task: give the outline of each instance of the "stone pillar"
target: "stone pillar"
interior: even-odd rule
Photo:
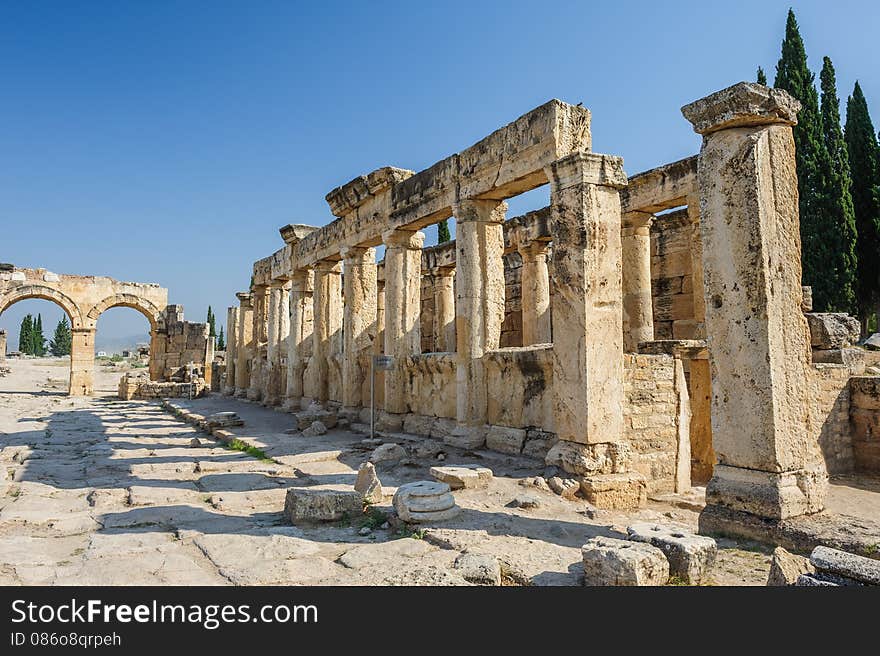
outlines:
[[[303,396],[303,377],[306,361],[305,352],[308,344],[312,339],[312,323],[306,321],[306,316],[313,303],[312,295],[313,285],[312,270],[302,269],[294,272],[291,281],[289,307],[290,305],[290,327],[288,341],[287,376],[285,409],[294,412],[300,410],[300,402]]]
[[[377,272],[375,248],[349,247],[342,250],[343,264],[344,306],[343,329],[344,340],[343,355],[343,408],[356,420],[359,407],[369,407],[369,398],[363,399],[363,391],[370,372],[370,357],[376,329]]]
[[[642,475],[628,470],[629,448],[623,440],[623,409],[624,400],[621,215],[619,190],[627,184],[620,157],[579,152],[553,162],[546,170],[551,186],[550,230],[554,245],[551,268],[553,286],[553,375],[552,396],[554,422],[559,441],[548,453],[546,461],[581,477],[581,489],[588,501],[601,508],[634,508],[646,502],[646,481]]]
[[[270,287],[268,321],[267,364],[267,377],[266,394],[263,400],[266,406],[275,406],[280,404],[282,395],[286,392],[286,372],[282,367],[282,354],[289,331],[289,286],[284,282],[276,282]]]
[[[698,168],[706,325],[711,370],[713,443],[718,462],[707,490],[707,506],[700,518],[701,531],[735,532],[754,517],[777,520],[822,510],[828,478],[804,394],[809,388],[808,371],[811,355],[806,321],[801,310],[801,255],[795,151],[792,130],[800,104],[784,91],[749,83],[740,83],[681,108],[684,115],[703,136]]]
[[[522,259],[521,279],[522,333],[522,346],[551,343],[550,294],[548,259],[548,242],[536,240],[518,241],[517,249]]]
[[[377,282],[376,330],[376,336],[373,347],[373,355],[379,355],[384,354],[385,342],[385,280],[380,278]],[[385,372],[380,370],[374,372],[374,391],[373,389],[375,408],[384,408],[384,388]],[[369,390],[365,393],[369,396]]]
[[[7,338],[7,334],[5,330],[0,330],[0,364],[5,363],[6,359]]]
[[[309,368],[314,379],[312,387],[316,395],[315,401],[324,405],[330,398],[330,359],[332,351],[331,342],[342,328],[340,281],[341,265],[340,261],[321,260],[314,265],[314,288],[313,301],[314,315],[313,338],[313,366]]]
[[[435,351],[446,352],[455,352],[455,292],[454,281],[455,269],[450,267],[438,267],[433,273],[432,278],[434,301],[434,322],[433,329],[435,344]]]
[[[73,328],[70,361],[70,374],[69,395],[74,396],[89,396],[93,394],[93,380],[95,356],[94,347],[95,330],[91,328]]]
[[[250,293],[240,292],[235,295],[240,301],[238,320],[235,375],[235,397],[246,397],[250,386],[250,374],[252,361],[253,339],[253,312],[252,297]]]
[[[475,448],[483,444],[487,412],[487,375],[483,357],[486,352],[499,347],[501,327],[504,318],[505,286],[503,263],[503,225],[507,204],[502,201],[490,200],[463,200],[453,207],[456,220],[456,312],[457,369],[456,380],[458,429],[453,441],[461,446]]]
[[[653,341],[654,337],[651,277],[651,251],[650,228],[654,217],[650,213],[635,211],[623,216],[621,237],[622,251],[623,319],[624,352],[637,352],[639,343]]]
[[[385,354],[395,357],[395,368],[385,372],[384,389],[384,408],[387,413],[400,414],[407,412],[406,386],[407,376],[404,360],[421,352],[419,318],[420,314],[421,252],[424,241],[424,233],[404,230],[391,230],[383,233],[383,242],[386,246],[385,261]]]
[[[268,328],[269,324],[268,317],[270,289],[267,285],[255,285],[252,292],[253,306],[253,332],[252,363],[250,375],[250,386],[247,394],[247,398],[254,401],[258,401],[265,397],[267,378],[267,362]]]
[[[687,207],[688,217],[691,223],[691,254],[693,309],[695,325],[693,339],[706,339],[705,318],[705,299],[703,277],[702,240],[700,222],[700,206],[699,195],[689,195],[687,199]]]
[[[222,390],[224,395],[233,395],[235,392],[235,373],[237,353],[237,341],[239,317],[239,307],[228,307],[227,315],[226,330],[226,348],[225,369],[226,375],[225,384]]]
[[[150,353],[148,363],[148,373],[150,380],[157,381],[163,380],[165,369],[165,355],[167,348],[167,339],[168,337],[167,328],[162,321],[160,324],[155,326],[151,326],[150,335]]]

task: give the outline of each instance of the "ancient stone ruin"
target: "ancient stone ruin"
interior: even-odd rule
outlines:
[[[843,316],[809,315],[809,291],[801,287],[799,220],[792,131],[800,105],[783,91],[742,82],[683,107],[682,113],[704,140],[698,155],[627,178],[620,157],[591,152],[590,111],[552,99],[470,147],[418,172],[388,166],[356,178],[325,196],[335,220],[326,226],[289,225],[280,229],[284,247],[254,263],[252,285],[227,312],[228,349],[222,379],[222,392],[295,412],[318,405],[334,417],[369,422],[372,374],[379,430],[429,436],[455,446],[526,455],[563,468],[580,487],[580,494],[598,508],[632,508],[644,503],[647,494],[686,491],[693,483],[709,481],[701,530],[753,533],[771,530],[787,519],[822,511],[828,473],[880,469],[878,377],[866,377]],[[549,183],[550,206],[509,219],[505,200]],[[454,216],[456,240],[425,249],[423,228]],[[375,374],[371,363],[378,354],[389,357]]]
[[[103,312],[113,307],[130,307],[144,315],[150,323],[150,350],[147,376],[125,376],[120,384],[120,391],[124,390],[124,398],[154,398],[191,394],[195,385],[197,395],[211,384],[211,367],[207,365],[214,359],[214,339],[209,337],[207,324],[184,321],[182,305],[168,305],[168,290],[155,284],[122,282],[106,277],[58,274],[42,269],[25,269],[7,265],[0,272],[0,313],[16,302],[27,299],[44,299],[59,305],[69,317],[72,334],[70,363],[69,394],[76,396],[88,396],[94,392],[93,375],[95,363],[95,335],[98,320]],[[5,355],[5,332],[0,340],[1,352]]]

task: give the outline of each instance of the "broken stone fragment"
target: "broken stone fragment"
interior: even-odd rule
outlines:
[[[302,431],[302,435],[306,437],[314,437],[328,433],[327,432],[327,426],[323,422],[319,421],[315,421],[308,427]]]
[[[866,349],[871,350],[880,350],[880,333],[874,333],[868,338],[864,341],[863,345]]]
[[[589,445],[560,440],[548,452],[545,461],[547,465],[558,467],[571,474],[584,475],[620,473],[626,472],[629,459],[629,449],[627,445],[622,443],[605,443]]]
[[[501,565],[495,556],[487,554],[463,553],[454,561],[454,567],[466,581],[479,585],[501,585]]]
[[[395,493],[393,499],[393,506],[399,518],[405,522],[412,523],[417,523],[439,521],[450,519],[458,515],[460,509],[457,505],[447,483],[428,481],[418,481],[400,486]]]
[[[229,411],[227,412],[222,412],[214,413],[205,417],[205,424],[208,429],[242,426],[244,425],[243,420],[238,416],[236,412]]]
[[[526,509],[532,509],[540,506],[540,499],[534,495],[522,494],[517,496],[507,505],[510,507]]]
[[[598,508],[607,510],[632,509],[643,507],[647,499],[647,485],[645,477],[638,473],[605,474],[596,475],[582,478],[580,482],[581,490],[587,501]]]
[[[804,313],[810,329],[811,344],[812,348],[824,350],[845,348],[857,343],[860,337],[861,326],[857,319],[845,313]]]
[[[448,466],[438,466],[430,468],[430,474],[437,480],[448,484],[453,490],[467,488],[472,489],[483,488],[487,487],[493,478],[493,474],[491,470],[485,467],[474,465],[452,465]]]
[[[310,406],[310,408],[302,412],[296,413],[297,428],[303,432],[316,422],[320,422],[328,429],[336,427],[338,420],[336,413],[321,409],[320,407]]]
[[[817,546],[810,555],[810,563],[816,568],[817,572],[826,573],[843,577],[859,582],[871,585],[880,585],[880,561],[823,546]]]
[[[669,578],[669,564],[663,552],[650,544],[604,537],[596,537],[589,540],[582,548],[582,556],[584,571],[584,585],[591,586],[656,586],[665,585]]]
[[[717,545],[714,539],[690,533],[686,528],[650,523],[637,523],[626,527],[630,540],[648,543],[662,550],[669,563],[670,573],[693,585],[697,585],[709,581],[717,554]]]
[[[399,461],[406,457],[406,450],[401,446],[394,443],[386,443],[375,449],[370,456],[369,460],[373,463],[377,463],[389,461]]]
[[[353,518],[362,514],[363,510],[363,497],[358,491],[326,490],[318,490],[302,488],[290,488],[287,493],[285,503],[284,514],[292,524],[304,522],[322,522],[337,521],[346,517]]]
[[[550,489],[556,494],[568,499],[573,499],[580,488],[580,482],[574,479],[568,478],[564,479],[557,476],[552,476],[547,482]]]
[[[383,499],[383,494],[381,482],[376,473],[375,467],[371,462],[366,462],[360,465],[355,484],[355,490],[363,495],[365,502],[372,504],[380,503]]]
[[[796,584],[799,576],[803,574],[811,574],[815,572],[815,569],[807,558],[793,554],[781,547],[777,547],[773,551],[770,570],[767,583],[768,586],[791,586]]]
[[[517,455],[521,453],[526,439],[526,431],[523,429],[492,425],[486,433],[485,439],[486,447],[492,450],[508,454]]]
[[[190,447],[194,448],[201,447],[202,444],[199,438],[195,437],[190,440],[189,445]]]

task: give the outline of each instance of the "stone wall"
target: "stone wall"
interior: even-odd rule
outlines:
[[[850,392],[851,396],[850,415],[853,439],[852,443],[855,469],[862,472],[880,473],[880,377],[874,376],[858,376],[850,378]]]
[[[170,382],[166,381],[151,381],[144,373],[126,373],[121,377],[118,389],[118,397],[123,400],[141,399],[146,400],[166,398],[196,398],[202,396],[210,389],[204,378],[199,377],[189,378],[185,381]]]
[[[522,258],[518,253],[514,252],[504,256],[505,300],[505,315],[501,326],[500,347],[518,347],[523,345],[522,330],[522,308],[521,304],[522,292],[521,286]]]
[[[818,439],[829,474],[844,474],[852,472],[854,467],[853,441],[850,426],[850,379],[852,372],[848,366],[831,364],[814,364],[810,369],[810,401],[811,421],[814,439]]]
[[[509,347],[486,353],[488,389],[493,390],[488,396],[488,424],[518,428],[541,427],[547,431],[553,431],[552,396],[550,392],[553,380],[552,346],[542,347]]]
[[[428,417],[441,417],[454,419],[456,415],[456,397],[455,390],[456,368],[456,359],[454,354],[443,354],[431,353],[409,358],[407,364],[409,384],[408,389],[409,412]]]
[[[651,228],[651,268],[655,339],[695,339],[693,330],[694,308],[693,303],[691,251],[693,246],[691,221],[685,208],[657,216]]]
[[[185,321],[183,317],[183,308],[179,305],[170,305],[166,310],[164,320],[165,330],[151,341],[151,371],[156,370],[163,379],[170,381],[183,378],[185,367],[191,363],[202,371],[202,377],[206,378],[210,385],[211,367],[204,366],[213,361],[214,351],[214,338],[209,336],[209,326],[205,323],[196,323]]]

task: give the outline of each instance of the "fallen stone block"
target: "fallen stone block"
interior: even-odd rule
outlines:
[[[406,457],[406,450],[400,445],[393,443],[386,443],[376,448],[370,456],[369,460],[373,463],[378,463],[392,461],[399,461]]]
[[[290,488],[286,494],[284,514],[294,525],[301,522],[322,522],[337,521],[347,516],[353,518],[363,514],[363,497],[358,491],[318,490],[303,488]]]
[[[315,421],[303,431],[302,430],[302,435],[306,437],[314,437],[326,434],[328,429],[324,423],[320,421]]]
[[[691,584],[698,585],[709,580],[717,555],[717,544],[712,538],[691,533],[684,528],[651,523],[636,523],[626,528],[630,540],[647,543],[660,549],[667,558],[671,575],[677,576]]]
[[[643,508],[647,500],[647,486],[645,478],[640,474],[634,473],[610,474],[603,474],[581,478],[580,484],[582,492],[587,501],[597,508],[607,510]]]
[[[815,572],[815,569],[807,558],[793,554],[781,547],[777,547],[773,551],[770,570],[767,583],[768,586],[789,586],[796,585],[799,576],[803,574],[811,574]]]
[[[430,474],[437,480],[448,484],[452,490],[466,488],[471,489],[486,488],[493,479],[493,474],[491,470],[485,467],[474,465],[451,465],[449,466],[438,466],[430,468]]]
[[[553,476],[546,481],[550,489],[555,493],[567,499],[574,499],[576,494],[580,489],[580,482],[575,479],[568,478],[564,479],[557,476]]]
[[[393,506],[400,519],[409,523],[417,523],[439,521],[450,519],[458,515],[460,508],[455,505],[455,501],[449,486],[445,483],[429,481],[419,481],[399,486],[393,498]]]
[[[462,553],[455,561],[453,566],[465,580],[478,585],[501,585],[501,565],[495,556],[487,554]]]
[[[450,433],[443,437],[444,444],[463,449],[470,450],[482,448],[486,442],[486,428],[479,426],[458,426]]]
[[[868,338],[864,341],[863,345],[866,349],[871,350],[880,350],[880,333],[874,333]]]
[[[823,546],[817,546],[811,554],[810,561],[817,571],[844,577],[859,582],[870,585],[880,585],[880,561]]]
[[[537,496],[525,494],[517,495],[507,506],[512,507],[526,509],[532,509],[540,506],[540,500]]]
[[[857,319],[845,313],[804,313],[809,326],[811,339],[811,346],[815,349],[827,350],[844,348],[857,343],[860,336],[861,326]]]
[[[508,454],[517,455],[521,453],[526,439],[526,431],[523,429],[492,425],[486,433],[486,447],[492,450]]]
[[[205,423],[209,429],[242,426],[244,425],[243,420],[238,416],[236,412],[228,411],[230,412],[220,412],[209,415],[205,418]]]
[[[669,578],[669,564],[662,551],[650,544],[604,537],[597,537],[589,540],[582,548],[582,556],[584,571],[584,585],[591,586],[656,586],[665,585]]]
[[[839,585],[836,583],[818,578],[814,575],[806,574],[800,574],[795,583],[796,587],[834,587]]]
[[[320,422],[328,429],[334,428],[338,422],[338,418],[336,413],[322,409],[314,408],[310,408],[296,414],[297,428],[302,431],[306,430],[316,422]]]
[[[383,500],[383,494],[381,482],[376,473],[375,466],[369,462],[365,462],[360,466],[354,487],[356,491],[363,495],[365,502],[372,504],[381,503]]]

